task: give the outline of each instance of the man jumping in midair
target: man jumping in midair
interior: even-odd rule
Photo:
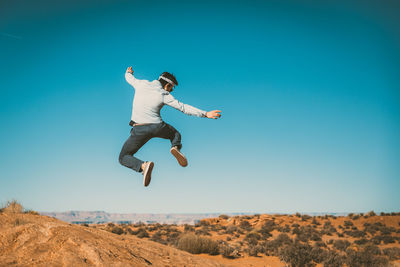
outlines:
[[[162,73],[158,80],[150,81],[136,79],[133,75],[132,67],[128,67],[125,74],[125,78],[128,83],[135,88],[135,97],[134,95],[132,114],[130,124],[132,127],[130,136],[124,144],[119,156],[119,162],[123,165],[136,171],[143,173],[143,180],[144,186],[150,185],[152,170],[154,166],[154,162],[150,161],[145,162],[133,156],[144,144],[152,138],[157,137],[171,140],[171,147],[170,151],[182,167],[186,167],[188,163],[186,158],[180,151],[182,146],[181,141],[181,134],[173,127],[162,120],[160,114],[161,108],[166,104],[186,114],[201,117],[205,117],[215,119],[221,117],[221,110],[215,110],[207,112],[186,104],[181,103],[170,94],[178,83],[174,75],[167,72]]]

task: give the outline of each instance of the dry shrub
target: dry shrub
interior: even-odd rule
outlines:
[[[234,225],[230,225],[226,228],[225,233],[228,234],[233,234],[237,231],[237,227]]]
[[[247,252],[249,256],[256,257],[258,257],[259,252],[260,253],[264,253],[265,250],[263,246],[257,245],[251,245],[246,249],[246,253]]]
[[[348,249],[347,252],[346,262],[348,266],[355,267],[387,267],[389,262],[387,258],[380,255],[380,250],[377,246],[371,245],[367,245],[367,246],[362,249],[363,250],[357,251],[352,249]]]
[[[210,224],[210,222],[205,219],[204,219],[202,220],[201,220],[195,224],[195,227],[205,226],[209,226]]]
[[[187,232],[193,232],[194,231],[194,227],[191,225],[185,224],[184,227],[184,231]]]
[[[261,235],[258,233],[254,231],[247,233],[244,239],[246,240],[250,239],[254,239],[259,240],[261,239]]]
[[[373,211],[371,211],[367,213],[367,214],[365,215],[369,217],[376,216],[376,213]]]
[[[285,245],[291,245],[293,241],[292,240],[286,233],[280,233],[274,240],[268,241],[263,242],[264,250],[265,251],[264,253],[268,256],[277,256],[279,248]]]
[[[280,259],[288,264],[293,267],[298,267],[313,266],[311,252],[312,248],[310,245],[297,242],[289,245],[287,245],[279,249],[279,257]]]
[[[241,256],[238,250],[236,249],[235,249],[227,244],[225,244],[220,247],[220,252],[222,256],[226,258],[233,259],[241,257]]]
[[[388,248],[384,248],[383,250],[383,254],[389,257],[389,260],[396,260],[400,259],[400,248],[398,247],[392,247]]]
[[[330,250],[326,252],[325,259],[323,262],[323,267],[342,267],[344,264],[346,260],[345,257],[335,251]]]
[[[194,234],[199,235],[209,235],[209,236],[211,235],[209,231],[210,231],[208,227],[206,226],[204,226],[202,227],[194,232],[196,233]]]
[[[246,220],[242,220],[241,222],[240,220],[240,223],[239,227],[247,231],[251,231],[252,229],[251,224]]]
[[[312,260],[317,263],[321,263],[326,259],[327,255],[327,250],[323,249],[322,248],[318,246],[314,246],[313,248],[312,246],[311,252],[310,252]]]
[[[27,214],[36,215],[41,215],[37,212],[32,210],[27,210],[23,213]]]
[[[268,232],[270,232],[276,229],[277,225],[274,220],[267,220],[267,222],[266,220],[262,226],[262,229]]]
[[[134,233],[137,237],[142,238],[148,238],[149,236],[149,235],[145,228],[143,227],[139,228],[136,232],[135,230]]]
[[[343,231],[343,234],[345,234],[352,237],[356,238],[360,238],[365,237],[366,233],[364,231],[356,230],[351,230],[349,231]]]
[[[369,240],[365,238],[360,238],[362,239],[355,240],[354,243],[358,245],[364,245],[368,243],[369,241]]]
[[[350,246],[350,242],[347,240],[342,240],[338,239],[333,242],[333,247],[338,250],[344,251]]]
[[[112,233],[120,235],[124,233],[123,229],[117,226],[114,226],[111,230]]]
[[[193,254],[197,254],[204,253],[212,255],[218,255],[219,253],[219,246],[217,242],[205,237],[197,236],[193,234],[183,234],[179,239],[177,243],[177,248],[188,252]]]
[[[0,210],[1,212],[8,213],[22,213],[24,209],[22,205],[18,202],[15,200],[11,200],[13,201],[8,201],[5,206],[1,209]]]
[[[344,225],[345,227],[349,227],[353,226],[353,225],[352,221],[346,220],[345,222],[344,220]]]
[[[224,219],[225,220],[229,219],[229,216],[224,214],[221,214],[219,217],[220,219]]]
[[[305,214],[301,216],[301,221],[306,221],[310,219],[312,217],[306,214]]]

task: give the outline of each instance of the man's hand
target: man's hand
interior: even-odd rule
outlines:
[[[133,74],[132,66],[131,66],[127,68],[126,72],[132,74]]]
[[[216,119],[221,117],[221,113],[220,115],[221,111],[219,110],[212,110],[214,111],[210,111],[206,113],[206,117],[212,119]]]

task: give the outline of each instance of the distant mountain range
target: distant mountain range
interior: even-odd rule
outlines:
[[[102,211],[68,211],[66,212],[40,212],[41,215],[53,217],[66,222],[77,224],[81,224],[85,223],[90,224],[99,224],[112,222],[113,223],[132,223],[132,224],[141,222],[149,224],[153,223],[170,224],[194,224],[202,219],[209,218],[219,217],[222,213],[198,213],[176,214],[173,213],[169,214],[150,214],[130,213],[126,214],[120,213],[109,213]],[[348,213],[306,213],[306,214],[315,216],[328,214],[337,216],[341,215],[345,215]],[[253,215],[256,213],[223,213],[229,216],[246,215]]]

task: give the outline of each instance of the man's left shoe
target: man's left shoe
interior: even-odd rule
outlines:
[[[188,162],[186,158],[175,145],[174,147],[172,147],[170,151],[172,155],[176,158],[178,162],[182,167],[186,167],[188,164]]]
[[[151,175],[154,165],[154,163],[150,161],[149,162],[145,162],[145,165],[143,169],[143,183],[146,188],[150,183],[151,179]]]

